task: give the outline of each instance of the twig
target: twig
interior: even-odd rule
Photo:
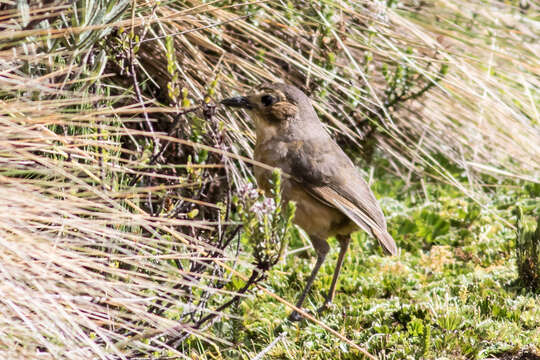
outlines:
[[[287,336],[287,332],[283,332],[281,333],[280,333],[278,337],[277,337],[266,347],[253,358],[250,360],[261,360],[265,354],[269,352],[278,342]]]
[[[197,110],[202,106],[195,106],[190,108],[180,111],[176,114],[176,118],[177,124],[176,123],[166,136],[173,137],[174,132],[178,129],[178,118],[183,115]],[[158,158],[165,152],[169,145],[170,145],[171,141],[167,141],[167,143],[160,150],[160,151],[153,155],[148,164],[149,165],[153,165]],[[135,177],[129,182],[129,186],[132,186],[141,178],[142,174],[140,174]]]
[[[211,313],[197,321],[194,325],[190,327],[191,330],[196,329],[200,329],[202,325],[215,319],[220,315],[220,312],[232,305],[240,300],[241,295],[243,295],[253,284],[257,285],[257,283],[263,276],[259,276],[260,272],[258,269],[254,269],[249,279],[243,278],[246,282],[246,283],[241,289],[236,292],[237,294],[230,300],[220,306],[215,310]],[[178,338],[171,340],[167,344],[176,348],[186,339],[192,334],[187,330],[183,335]],[[217,262],[220,264],[222,262]]]

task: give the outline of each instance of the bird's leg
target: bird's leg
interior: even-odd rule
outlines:
[[[350,240],[349,236],[342,236],[338,235],[338,240],[340,244],[340,250],[336,265],[334,272],[333,277],[329,291],[323,304],[318,310],[318,312],[322,312],[327,308],[329,304],[331,304],[335,295],[335,291],[338,277],[343,263],[344,258],[349,246]]]
[[[321,242],[312,240],[315,249],[317,253],[317,260],[315,265],[308,280],[302,293],[298,299],[296,306],[297,308],[301,308],[304,301],[311,288],[313,283],[320,268],[324,261],[329,249],[328,243],[324,240]],[[294,311],[289,315],[289,321],[298,321],[302,319],[302,316],[298,312]]]

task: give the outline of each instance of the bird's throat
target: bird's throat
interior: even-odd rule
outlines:
[[[269,121],[260,115],[258,114],[252,114],[255,122],[256,132],[256,144],[261,145],[273,140],[277,138],[280,134],[281,127],[279,123]]]

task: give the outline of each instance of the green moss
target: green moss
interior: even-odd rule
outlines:
[[[537,308],[538,296],[515,285],[517,274],[513,265],[515,258],[511,250],[515,235],[508,224],[501,224],[500,218],[512,220],[514,205],[531,199],[526,191],[511,192],[502,188],[493,194],[493,200],[488,206],[480,206],[451,187],[433,183],[426,183],[427,196],[436,198],[438,202],[396,194],[403,181],[385,174],[374,185],[385,209],[402,209],[401,213],[389,212],[389,229],[403,251],[399,258],[384,257],[373,240],[361,232],[354,234],[350,250],[344,263],[334,307],[329,311],[317,317],[372,353],[385,353],[389,359],[484,358],[486,353],[496,353],[506,350],[509,346],[519,349],[528,345],[539,346],[540,313]],[[264,296],[252,296],[244,302],[239,311],[245,328],[238,338],[238,347],[226,353],[229,358],[241,358],[241,353],[255,355],[274,339],[278,331],[287,331],[288,336],[271,351],[271,359],[351,359],[359,357],[345,346],[338,346],[336,339],[319,327],[309,323],[292,324],[284,322],[289,310],[274,299]],[[275,293],[289,301],[293,302],[305,282],[314,258],[294,254],[271,272],[268,285]],[[312,311],[321,303],[330,283],[337,256],[336,242],[330,241],[333,249],[314,284],[314,288],[305,306]],[[498,210],[498,203],[514,203]],[[297,240],[290,244],[294,247],[304,246]],[[392,201],[386,202],[385,196],[393,196]]]

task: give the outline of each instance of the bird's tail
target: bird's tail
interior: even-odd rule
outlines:
[[[387,253],[394,256],[398,254],[398,251],[397,246],[394,240],[390,234],[385,230],[380,229],[382,230],[371,228],[372,232],[374,236],[375,236],[382,247]]]

